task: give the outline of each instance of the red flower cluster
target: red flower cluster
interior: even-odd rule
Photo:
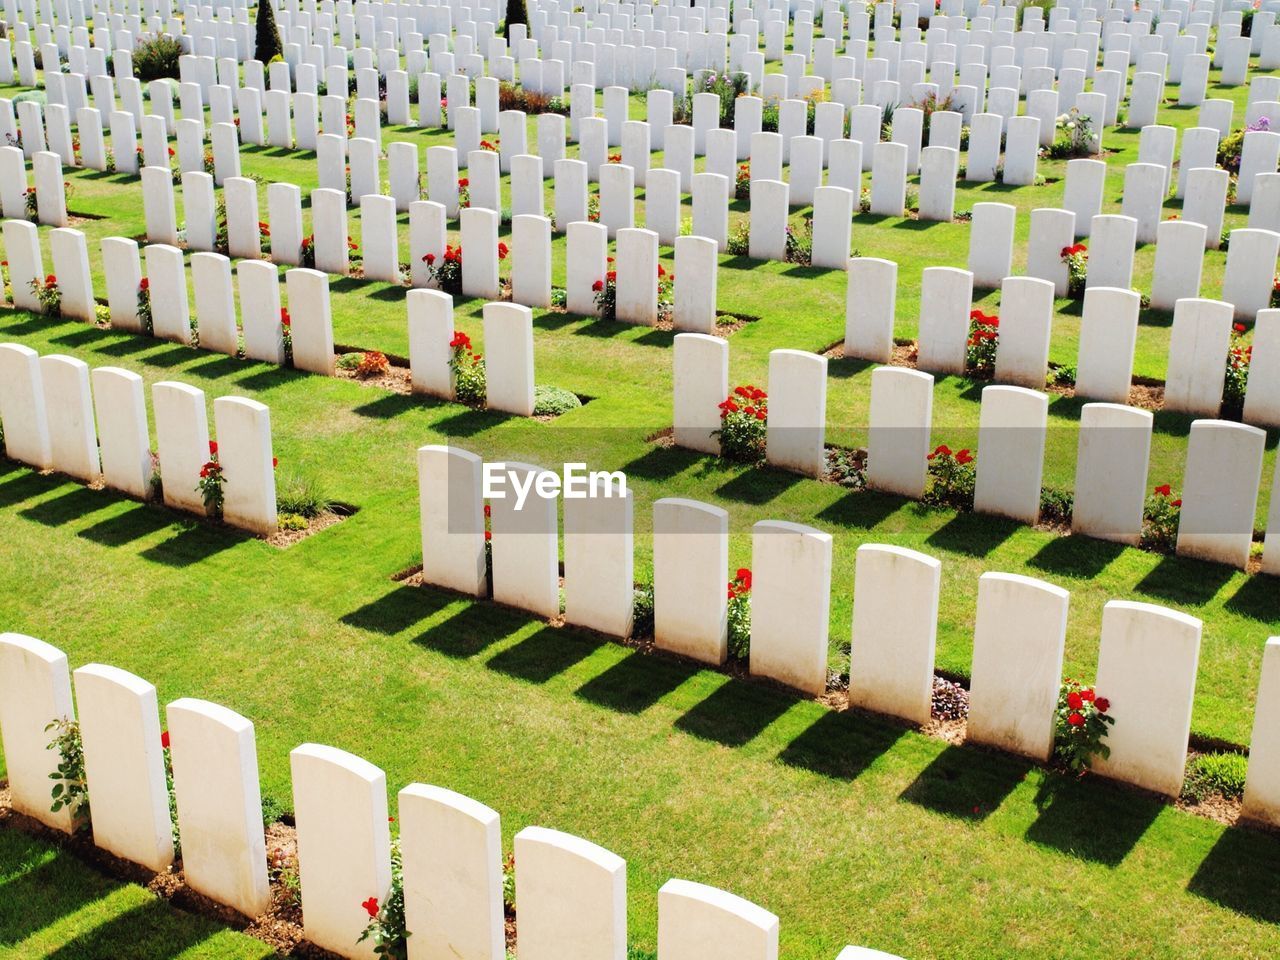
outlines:
[[[464,189],[469,187],[469,178],[458,178],[457,185],[460,189]]]
[[[1088,250],[1087,245],[1079,243],[1062,248],[1060,252],[1061,258],[1066,258],[1082,254],[1087,254]]]
[[[977,341],[994,339],[998,336],[999,319],[998,315],[986,315],[981,310],[973,309],[970,315],[971,324],[974,326],[969,343],[973,343]]]
[[[145,277],[140,280],[139,289],[142,291],[149,291],[149,279]]]
[[[1086,719],[1080,712],[1086,703],[1092,702],[1099,712],[1105,714],[1109,708],[1110,704],[1107,698],[1096,697],[1095,692],[1091,687],[1077,692],[1068,693],[1067,704],[1072,711],[1066,720],[1071,726],[1078,727],[1084,725]]]
[[[282,326],[289,327],[291,324],[291,318],[287,308],[282,307],[280,311],[280,318]]]
[[[456,331],[454,336],[448,345],[453,350],[462,349],[470,352],[472,347],[472,343],[468,335],[464,332],[460,331]]]
[[[752,574],[749,568],[739,568],[736,572],[735,577],[729,581],[727,588],[727,599],[731,600],[748,595],[752,588]]]
[[[1172,497],[1172,489],[1170,484],[1162,484],[1154,488],[1153,493],[1158,496],[1168,498]],[[1172,507],[1181,507],[1182,503],[1182,498],[1177,498],[1170,501]]]
[[[946,444],[939,444],[933,452],[927,455],[926,459],[931,461],[939,457],[949,457],[953,456],[953,452]],[[971,455],[968,448],[964,448],[954,454],[954,458],[957,464],[961,465],[965,465],[973,462],[975,458]]]
[[[732,413],[742,412],[749,417],[753,417],[759,420],[767,420],[767,392],[751,385],[740,385],[734,389],[733,393],[724,401],[718,405],[722,419]]]
[[[608,163],[621,163],[622,158],[620,153],[618,154],[610,154],[608,157]]]
[[[45,286],[57,286],[57,280],[56,275],[52,274],[48,274],[45,279]]]
[[[498,152],[499,148],[493,143],[487,140],[481,140],[480,145],[480,149],[494,152]]]
[[[161,744],[163,749],[170,749],[170,735],[167,730],[162,732],[161,737]]]
[[[498,242],[497,249],[498,258],[500,261],[505,260],[509,253],[509,246],[504,242]]]
[[[361,907],[367,912],[370,918],[377,918],[379,911],[379,903],[376,897],[371,897],[361,903]]]

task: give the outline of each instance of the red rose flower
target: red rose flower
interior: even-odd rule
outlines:
[[[509,252],[509,249],[507,244],[503,242],[499,242],[497,248],[499,260],[504,260],[507,256]]]
[[[1179,498],[1171,501],[1171,505],[1175,507],[1182,507],[1182,500],[1183,499]]]
[[[1072,726],[1078,727],[1083,725],[1085,722],[1084,718],[1079,712],[1072,712],[1068,718],[1068,723]]]
[[[1171,485],[1167,484],[1163,484],[1154,488],[1154,493],[1160,496],[1169,497],[1171,494]]]
[[[603,281],[598,280],[593,284],[592,289],[593,291],[598,292],[603,289]]]
[[[1093,689],[1087,689],[1080,692],[1080,697],[1083,702],[1091,702],[1095,700],[1095,695]]]
[[[162,732],[161,738],[162,749],[170,749],[170,735],[167,730]]]
[[[1083,705],[1083,699],[1078,692],[1072,691],[1068,696],[1067,701],[1068,705],[1073,711],[1081,709]]]
[[[973,461],[975,459],[969,453],[968,449],[963,449],[956,454],[956,460],[958,464],[964,465]]]
[[[429,253],[422,258],[429,266],[434,264],[436,258],[435,254]]]
[[[376,918],[379,911],[379,905],[376,897],[371,897],[360,904],[366,911],[371,918]]]
[[[492,534],[491,531],[485,530],[485,540],[489,542],[492,538]]]
[[[1108,698],[1096,698],[1095,705],[1096,709],[1103,713],[1108,712],[1110,704]]]
[[[491,516],[491,505],[485,504],[483,508],[483,513],[485,517]]]
[[[140,289],[144,291],[149,290],[149,279],[144,277],[140,282]]]
[[[736,575],[736,579],[741,582],[743,589],[750,590],[752,583],[752,574],[749,568],[739,568]]]
[[[218,445],[216,441],[209,441],[209,451],[212,456],[216,456],[218,451]]]
[[[57,284],[57,277],[53,274],[48,274],[45,280],[46,285],[52,286]]]
[[[1244,323],[1233,323],[1233,330],[1237,333],[1243,334],[1247,329]]]

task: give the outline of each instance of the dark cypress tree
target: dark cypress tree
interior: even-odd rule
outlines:
[[[511,28],[512,24],[528,24],[528,18],[526,0],[508,0],[506,19],[504,25],[504,38],[510,39]]]
[[[283,55],[282,44],[274,14],[272,0],[259,0],[257,10],[255,44],[255,58],[265,65]]]

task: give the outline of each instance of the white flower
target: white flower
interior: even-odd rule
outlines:
[[[1066,124],[1066,126],[1068,130],[1075,129],[1076,124],[1074,122],[1070,122]]]

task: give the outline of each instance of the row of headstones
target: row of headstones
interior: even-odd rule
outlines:
[[[1245,569],[1249,559],[1266,442],[1265,430],[1229,421],[1197,419],[1189,428],[1176,552]],[[1154,417],[1150,411],[1107,403],[1089,403],[1082,406],[1077,451],[1072,532],[1135,545],[1141,536]],[[982,391],[975,509],[1035,524],[1039,516],[1048,404],[1044,393],[1020,387],[988,386]],[[934,379],[929,373],[899,367],[879,367],[872,372],[867,445],[867,483],[870,488],[914,499],[923,498],[928,482]],[[802,351],[776,350],[769,354],[767,460],[773,465],[812,476],[825,475],[827,357]],[[730,393],[728,342],[700,334],[680,334],[675,337],[673,361],[675,443],[709,454],[719,454],[720,405]],[[1280,574],[1280,505],[1269,511],[1263,571]]]
[[[151,683],[122,669],[95,663],[70,671],[65,653],[39,640],[9,632],[0,636],[0,722],[13,808],[57,830],[72,830],[71,808],[50,812],[50,791],[60,757],[48,748],[50,720],[79,720],[94,845],[159,873],[171,867],[175,855],[157,691]],[[208,701],[184,697],[166,705],[167,737],[184,880],[192,889],[253,919],[265,912],[271,901],[254,723],[236,712]],[[370,897],[384,903],[393,881],[386,774],[367,760],[333,747],[308,743],[291,750],[290,761],[304,935],[311,943],[344,957],[373,960],[374,944],[358,942],[370,917],[362,905]],[[471,798],[440,787],[413,783],[396,796],[409,958],[413,960],[504,960],[505,946],[500,814]],[[532,825],[514,836],[515,882],[519,903],[518,948],[524,960],[557,960],[569,950],[579,956],[616,957],[626,952],[626,863],[619,856],[582,838]],[[658,935],[664,958],[702,960],[708,941],[733,943],[743,960],[778,960],[779,918],[746,900],[702,884],[672,879],[658,892]],[[889,956],[850,947],[840,960]]]
[[[1219,246],[1209,241],[1211,226],[1204,223],[1207,218],[1194,211],[1193,187],[1204,181],[1227,181],[1227,171],[1204,168],[1189,172],[1188,204],[1181,219],[1160,220],[1157,193],[1163,171],[1157,164],[1133,164],[1128,171],[1140,170],[1152,207],[1137,210],[1136,191],[1127,192],[1123,214],[1092,214],[1084,227],[1078,207],[1097,208],[1104,177],[1097,177],[1095,199],[1087,202],[1069,183],[1063,209],[1041,207],[1032,211],[1027,251],[1027,274],[1050,282],[1060,298],[1068,293],[1068,269],[1061,252],[1081,236],[1090,238],[1085,288],[1102,287],[1132,288],[1134,256],[1139,243],[1157,244],[1151,294],[1152,307],[1169,311],[1178,300],[1200,295],[1204,250]],[[1231,231],[1221,293],[1240,318],[1252,318],[1270,305],[1273,292],[1280,230],[1252,226]],[[1011,271],[1017,209],[1011,204],[979,202],[972,209],[968,265],[978,288],[998,288]],[[1280,201],[1280,173],[1260,176],[1268,194],[1275,192]],[[1271,223],[1277,216],[1274,209],[1258,215],[1258,223]],[[1217,212],[1218,238],[1221,234],[1222,207]],[[1096,173],[1090,168],[1082,168],[1082,176]]]
[[[193,323],[183,251],[173,245],[154,243],[141,250],[133,239],[109,236],[101,241],[102,264],[107,286],[107,303],[113,328],[142,333],[141,300],[149,302],[153,335],[186,345],[196,334],[200,347],[236,356],[242,345],[247,358],[278,364],[285,362],[284,331],[277,269],[263,260],[243,259],[234,265],[239,284],[241,327],[237,327],[231,259],[205,251],[191,254],[191,284],[194,289],[195,319]],[[296,321],[291,326],[293,364],[298,369],[330,375],[335,371],[328,274],[307,268],[293,268],[284,274],[289,303]],[[84,233],[68,227],[49,232],[55,278],[62,296],[61,313],[78,319],[92,320],[96,306]],[[39,313],[45,309],[32,288],[46,278],[38,228],[25,220],[5,220],[3,234],[15,307]]]
[[[541,496],[536,465],[498,464],[511,485],[529,485],[530,493],[522,508],[505,489],[489,497],[490,540],[485,537],[486,464],[464,449],[428,445],[418,450],[424,582],[475,596],[487,594],[486,541],[491,550],[493,600],[549,617],[559,615],[557,508],[554,496]],[[1096,688],[1111,700],[1117,722],[1107,738],[1111,753],[1099,772],[1175,797],[1182,788],[1202,622],[1182,613],[1143,603],[1112,601],[1105,606]],[[979,582],[968,737],[1043,761],[1050,755],[1067,620],[1068,592],[1024,576],[987,572]],[[871,544],[858,547],[854,593],[849,695],[853,705],[924,724],[930,719],[941,561],[904,548]],[[833,537],[823,531],[790,522],[761,521],[752,528],[750,672],[820,696],[827,687]],[[653,503],[654,639],[658,647],[714,666],[727,659],[728,514],[718,506],[666,497]],[[603,493],[607,479],[586,498],[564,498],[564,593],[566,622],[618,636],[629,633],[633,598],[633,501],[627,490]],[[1254,754],[1274,766],[1280,728],[1262,722],[1280,709],[1280,690],[1263,689]],[[1261,766],[1252,772],[1252,812],[1280,820],[1280,793],[1273,788],[1279,771]],[[1159,661],[1169,682],[1154,686],[1147,681],[1150,665]],[[1268,646],[1267,670],[1279,657]]]
[[[1200,225],[1171,220],[1160,227],[1166,245],[1157,251],[1157,285],[1162,292],[1191,295],[1151,301],[1173,312],[1163,410],[1216,417],[1223,401],[1226,368],[1236,316],[1249,316],[1257,320],[1243,415],[1246,421],[1261,426],[1280,426],[1280,311],[1261,308],[1253,315],[1230,303],[1197,297],[1200,268]],[[1000,320],[994,374],[998,381],[1039,389],[1046,383],[1055,295],[1067,293],[1057,260],[1062,246],[1056,238],[1050,254],[1037,230],[1038,220],[1071,218],[1068,211],[1033,211],[1031,253],[1027,276],[1006,276],[1001,283]],[[1141,299],[1120,277],[1109,277],[1117,286],[1089,285],[1085,291],[1077,357],[1075,396],[1121,404],[1129,402]],[[976,271],[929,266],[922,271],[917,364],[923,370],[960,375],[965,373]],[[878,258],[850,258],[848,262],[844,356],[888,363],[893,353],[898,264]],[[1280,244],[1280,235],[1270,231],[1236,230],[1227,267],[1227,287],[1251,266],[1255,274],[1273,270]],[[1097,226],[1089,262],[1109,270],[1106,227]]]
[[[223,517],[227,523],[265,535],[278,529],[269,408],[248,398],[228,396],[214,399],[217,447],[210,447],[205,394],[200,389],[177,382],[158,382],[152,388],[156,435],[156,463],[153,459],[142,377],[118,367],[89,368],[83,361],[64,355],[41,355],[21,344],[0,343],[0,413],[7,456],[41,470],[51,469],[93,484],[101,477],[106,486],[143,500],[153,497],[153,474],[160,471],[165,505],[204,516],[207,510],[198,484],[213,449],[223,472]]]
[[[201,348],[237,355],[241,336],[247,358],[278,364],[286,362],[284,317],[276,267],[262,260],[244,259],[234,265],[239,288],[240,324],[238,329],[231,260],[220,254],[204,252],[191,254],[191,281],[195,304],[194,328],[182,250],[163,244],[150,244],[143,250],[153,335],[185,344],[191,340],[193,328]],[[531,417],[534,401],[532,311],[519,304],[490,303],[485,305],[488,404],[489,408]],[[295,268],[285,272],[293,366],[298,369],[332,376],[335,368],[333,330],[327,274],[310,268]],[[433,290],[411,291],[408,308],[413,378],[417,391],[453,398],[449,343],[453,338],[453,297]],[[102,240],[101,248],[113,328],[142,333],[139,305],[143,260],[135,240],[114,237]],[[84,235],[66,227],[50,233],[55,266],[66,314],[91,320],[94,302]],[[5,221],[4,236],[16,306],[37,312],[41,309],[29,281],[45,277],[37,229],[26,221]],[[590,280],[583,272],[594,253],[594,280],[602,279],[607,269],[604,227],[586,222],[575,225],[573,248],[583,261],[572,266],[571,286],[584,314],[596,312]],[[681,316],[698,319],[699,330],[714,327],[714,295],[707,304],[703,288],[690,282],[678,295]],[[656,279],[650,296],[633,265],[626,267],[619,282],[619,306],[643,301],[656,319]],[[714,251],[703,238],[684,237],[677,255],[692,279],[708,257],[714,263]],[[648,257],[650,279],[656,277],[657,247],[655,236],[636,230],[638,243],[624,237],[623,256]],[[526,252],[513,275],[522,292],[529,286],[523,276],[534,269]],[[491,263],[497,274],[496,222],[489,222],[493,235]],[[549,272],[549,227],[543,219],[541,234],[548,243],[545,267]],[[481,263],[480,246],[464,263]],[[642,310],[636,306],[627,316],[641,317]],[[443,218],[439,250],[443,253]],[[71,310],[71,301],[85,305]]]

